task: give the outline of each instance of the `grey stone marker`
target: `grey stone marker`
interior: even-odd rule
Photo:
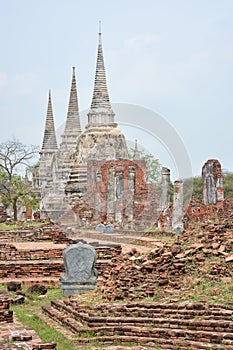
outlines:
[[[106,224],[105,231],[103,232],[108,233],[114,233],[115,232],[114,227],[112,224],[108,224],[107,226]]]
[[[96,230],[97,232],[101,232],[101,233],[105,232],[105,225],[101,223],[96,225]]]
[[[97,277],[98,273],[95,267],[96,261],[96,252],[94,248],[90,245],[79,242],[79,243],[71,245],[64,250],[63,255],[63,259],[65,267],[65,273],[61,275],[59,279],[61,288],[63,291],[64,296],[69,296],[77,293],[86,292],[96,289],[96,285]]]

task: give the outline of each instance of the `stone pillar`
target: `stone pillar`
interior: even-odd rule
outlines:
[[[128,182],[128,190],[126,198],[126,207],[125,214],[129,222],[133,221],[134,215],[134,201],[135,183],[135,168],[130,166],[129,165]]]
[[[221,166],[220,162],[218,160],[210,159],[204,165],[202,169],[202,200],[205,205],[212,204],[223,201],[224,197],[223,180]]]
[[[116,205],[115,216],[115,220],[118,224],[122,224],[123,216],[124,198],[124,173],[121,171],[120,171],[116,173]]]
[[[170,201],[170,169],[166,168],[167,167],[162,167],[162,173],[161,184],[160,199],[159,210],[162,211],[167,208],[168,208]]]
[[[93,193],[94,199],[94,207],[93,216],[94,220],[100,220],[101,206],[101,191],[102,179],[102,175],[100,170],[99,170],[97,171],[96,172],[96,184],[95,193]]]
[[[173,203],[172,222],[172,226],[173,230],[176,230],[177,234],[182,232],[183,230],[183,224],[184,208],[183,189],[183,182],[182,180],[178,180],[174,182],[174,196]]]
[[[107,189],[106,197],[107,215],[107,221],[110,222],[114,221],[115,211],[116,192],[116,181],[115,177],[114,168],[112,167],[108,170]]]

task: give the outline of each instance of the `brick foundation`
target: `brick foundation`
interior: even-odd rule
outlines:
[[[53,301],[50,307],[43,307],[43,312],[55,321],[60,323],[74,334],[79,335],[78,340],[76,337],[76,342],[80,344],[92,341],[97,341],[104,344],[132,342],[135,344],[148,344],[154,348],[159,345],[163,349],[173,349],[175,346],[187,350],[187,348],[198,349],[208,348],[215,349],[221,349],[220,344],[222,345],[222,349],[233,349],[233,343],[232,335],[233,323],[230,318],[233,311],[233,306],[209,305],[202,303],[191,303],[187,302],[181,303],[149,303],[141,302],[117,304],[112,305],[107,303],[99,304],[93,307],[79,302],[75,299],[65,300],[59,301]],[[92,332],[92,337],[86,338],[84,334]]]

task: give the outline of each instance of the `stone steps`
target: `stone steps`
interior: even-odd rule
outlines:
[[[230,309],[210,306],[210,311],[207,305],[203,305],[201,310],[201,303],[195,304],[187,303],[179,304],[174,303],[165,305],[166,304],[150,303],[113,304],[100,304],[94,307],[79,304],[71,299],[66,299],[52,302],[51,306],[43,307],[43,313],[64,327],[69,329],[73,334],[77,336],[76,342],[81,343],[85,343],[89,341],[98,341],[101,343],[114,343],[117,338],[118,342],[130,342],[142,344],[159,344],[162,349],[175,349],[174,344],[180,349],[220,349],[233,349],[233,322],[230,317],[233,312],[232,307],[228,308]],[[150,317],[148,317],[148,313],[144,316],[138,317],[138,313],[143,313],[144,310],[151,311]],[[131,317],[124,315],[126,309],[132,311]],[[159,304],[162,311],[166,310],[167,312],[162,314],[159,309]],[[219,319],[215,319],[214,313],[218,313]],[[122,312],[122,316],[117,316],[120,309]],[[177,314],[177,318],[174,318],[174,310]]]
[[[69,176],[69,182],[70,184],[75,183],[76,186],[76,181],[78,184],[82,183],[86,185],[87,183],[87,168],[86,166],[78,165],[79,166],[74,167]]]

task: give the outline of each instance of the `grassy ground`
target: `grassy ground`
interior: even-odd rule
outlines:
[[[0,230],[4,230],[2,231],[9,230],[16,230],[28,227],[39,227],[43,226],[46,222],[32,222],[22,221],[24,222],[18,221],[20,222],[10,223],[3,223],[5,222],[0,223]]]
[[[24,304],[18,305],[13,305],[11,308],[16,314],[20,322],[24,325],[33,328],[40,337],[44,342],[57,342],[57,350],[73,350],[74,346],[72,342],[66,339],[63,335],[40,320],[36,315],[39,312],[41,312],[41,307],[45,305],[50,305],[51,300],[60,299],[62,298],[62,294],[59,288],[52,288],[48,289],[48,293],[43,297],[33,294],[33,300],[27,298]]]
[[[211,269],[220,259],[214,255],[207,257],[203,256],[203,264],[199,266],[195,260],[187,262],[186,271],[185,275],[182,277],[181,288],[176,290],[167,288],[167,292],[165,294],[162,288],[158,286],[158,292],[157,297],[151,298],[147,298],[143,301],[159,301],[161,302],[170,300],[179,301],[192,301],[196,302],[203,301],[212,304],[212,303],[227,304],[232,301],[233,287],[233,279],[227,275],[215,275],[211,274]],[[39,319],[36,314],[41,311],[41,307],[45,305],[49,305],[51,300],[64,298],[59,288],[50,288],[45,297],[41,297],[34,295],[32,299],[27,299],[25,304],[12,306],[13,311],[15,311],[20,321],[25,325],[33,328],[44,342],[57,342],[57,350],[72,350],[74,349],[91,350],[105,347],[97,343],[77,346],[73,342],[66,339],[62,334],[50,327]],[[100,293],[98,297],[91,293],[82,298],[82,302],[89,304],[94,304],[102,301]],[[156,231],[152,237],[170,246],[174,241],[174,237],[166,236],[159,236]],[[183,242],[181,246],[184,250],[189,249],[191,243],[195,242],[195,237],[191,237],[188,241]],[[17,229],[23,226],[13,225],[0,224],[0,229]],[[42,223],[32,223],[36,226]],[[130,344],[125,344],[125,346],[130,346]],[[226,264],[223,260],[222,265]],[[31,226],[32,222],[27,224]],[[121,302],[127,302],[126,299]],[[2,287],[0,285],[0,293]],[[233,314],[231,318],[233,321]]]
[[[46,305],[50,305],[51,300],[61,299],[63,296],[61,292],[60,288],[50,288],[45,296],[38,296],[34,294],[32,299],[27,298],[24,304],[16,305],[12,305],[11,308],[16,314],[18,319],[23,325],[31,327],[38,334],[42,341],[47,342],[57,342],[57,350],[72,350],[76,349],[83,350],[90,350],[107,347],[108,345],[99,344],[98,342],[91,342],[85,345],[84,344],[80,345],[75,344],[75,342],[69,340],[59,332],[42,321],[35,315],[41,311],[41,307]],[[81,297],[83,303],[91,305],[102,301],[101,295],[96,297],[93,296],[93,293],[87,293],[89,294]],[[123,344],[114,344],[129,347],[136,344],[127,343]],[[94,336],[91,333],[86,335],[87,338]],[[160,346],[154,349],[160,349]],[[0,292],[1,292],[3,287],[1,287]],[[148,346],[143,346],[146,348]]]
[[[20,228],[20,226],[16,223],[14,224],[0,223],[0,230],[5,230],[3,231],[8,230],[15,230]]]
[[[97,342],[79,346],[65,337],[60,333],[46,324],[37,317],[36,314],[41,311],[42,306],[50,304],[51,300],[59,299],[63,298],[60,288],[49,288],[46,296],[42,296],[33,295],[33,299],[27,299],[25,304],[12,306],[13,311],[17,314],[17,316],[21,323],[34,329],[36,332],[44,342],[57,342],[57,350],[71,350],[76,349],[89,350],[98,349],[99,347],[103,348],[104,346],[97,343]],[[161,302],[171,299],[179,301],[187,300],[188,301],[204,301],[208,303],[217,303],[226,304],[232,300],[233,283],[228,281],[213,281],[207,278],[200,281],[195,284],[189,284],[188,288],[186,282],[183,290],[175,291],[170,295],[164,298],[160,295],[159,301]],[[101,295],[97,296],[95,294],[91,293],[84,296],[80,296],[82,303],[92,304],[98,303],[102,301]],[[144,301],[158,301],[156,298],[148,298]],[[126,346],[130,346],[130,344],[123,344]],[[92,335],[90,334],[85,336],[89,337]],[[125,302],[128,300],[124,300],[121,302]]]

